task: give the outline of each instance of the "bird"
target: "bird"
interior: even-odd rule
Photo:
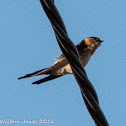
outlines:
[[[31,77],[43,74],[47,74],[48,76],[39,80],[36,81],[31,84],[39,84],[47,81],[52,80],[56,78],[60,77],[66,74],[72,74],[72,70],[69,63],[65,57],[64,54],[62,54],[58,56],[55,59],[57,60],[54,64],[49,67],[36,71],[32,73],[27,74],[18,78],[19,79]],[[97,37],[88,37],[84,39],[80,42],[80,43],[76,45],[76,47],[79,53],[80,57],[80,61],[84,68],[86,66],[89,61],[91,57],[99,46],[102,44],[100,43],[104,41],[102,40],[101,40]]]

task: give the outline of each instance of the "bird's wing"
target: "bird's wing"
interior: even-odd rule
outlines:
[[[62,58],[65,58],[64,54],[62,54],[58,56],[54,59],[58,60]]]
[[[54,59],[58,60],[64,58],[65,58],[64,54],[62,54],[58,56]],[[76,45],[76,47],[80,45],[80,43]]]
[[[78,51],[80,56],[85,55],[85,54],[87,51],[87,46],[84,41],[83,39],[81,42],[76,45],[76,47]],[[65,58],[64,54],[62,54],[58,56],[54,59],[58,60],[64,58]]]

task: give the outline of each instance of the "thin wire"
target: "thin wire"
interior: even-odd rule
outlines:
[[[97,126],[109,126],[109,125],[99,105],[98,97],[96,92],[93,86],[89,80],[88,79],[86,75],[86,73],[84,69],[83,68],[82,64],[80,63],[78,50],[77,50],[75,46],[71,40],[68,36],[67,31],[64,24],[62,19],[55,5],[54,4],[54,0],[40,0],[40,2],[46,14],[49,19],[52,26],[58,43],[61,50],[70,64],[74,75],[77,81],[81,91],[82,95],[83,98],[87,108],[96,125]]]

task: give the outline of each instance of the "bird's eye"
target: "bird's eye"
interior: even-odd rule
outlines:
[[[94,39],[98,42],[101,40],[98,38]]]

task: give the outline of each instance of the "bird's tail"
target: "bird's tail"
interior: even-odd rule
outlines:
[[[63,75],[52,75],[49,73],[51,73],[52,69],[51,71],[50,66],[49,68],[45,68],[34,72],[32,73],[27,74],[24,76],[18,78],[18,79],[22,79],[25,78],[39,75],[44,74],[50,74],[49,76],[46,77],[36,81],[31,84],[38,84],[51,80],[61,76]]]
[[[60,77],[59,75],[55,76],[54,75],[50,75],[46,77],[36,81],[31,84],[39,84],[53,79]],[[61,74],[61,76],[62,76],[62,75]]]
[[[44,74],[50,74],[51,71],[48,70],[48,68],[44,68],[44,69],[39,70],[32,73],[27,74],[24,76],[19,77],[18,79],[22,79],[25,78],[39,75]]]

